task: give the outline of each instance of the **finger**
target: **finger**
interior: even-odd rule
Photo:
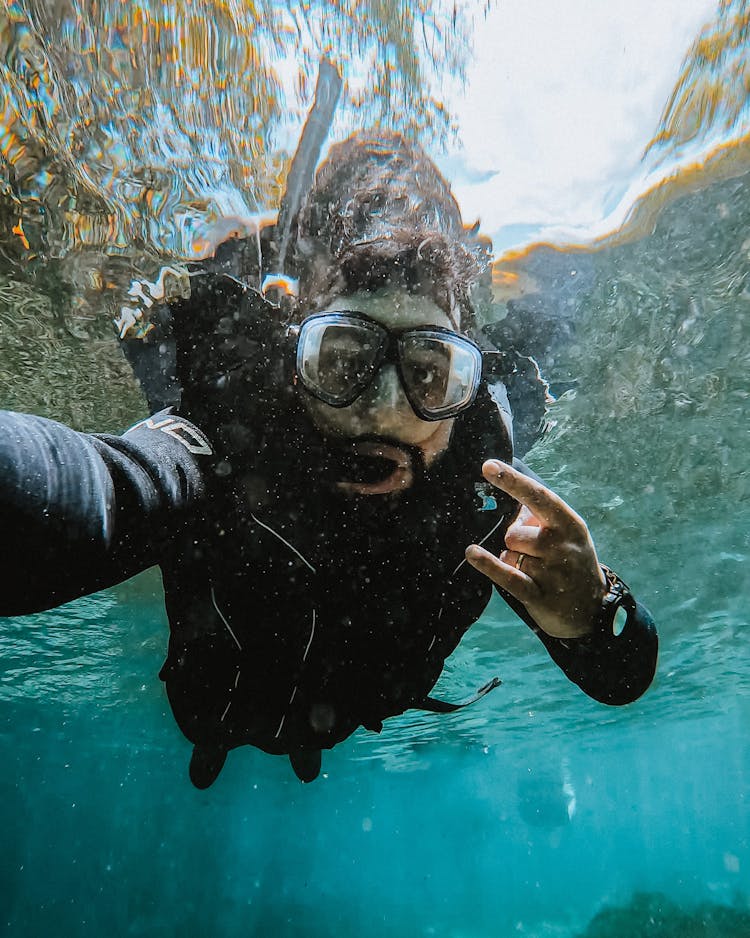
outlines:
[[[543,560],[522,551],[512,550],[504,550],[498,555],[498,559],[503,563],[521,572],[528,578],[532,580],[540,590],[540,582],[538,577],[543,574],[545,567]]]
[[[538,517],[532,513],[532,512],[526,505],[521,505],[517,515],[514,521],[514,524],[532,525],[533,526],[539,527],[542,523]]]
[[[561,498],[541,483],[517,471],[510,465],[499,460],[488,460],[482,467],[483,475],[490,483],[504,491],[527,508],[545,524],[565,528],[578,527],[584,523],[574,510]]]
[[[513,551],[537,557],[543,557],[550,547],[554,547],[547,533],[548,529],[530,526],[519,525],[510,527],[505,535],[505,546]]]
[[[525,603],[537,596],[538,590],[532,578],[521,570],[497,557],[478,545],[471,545],[466,552],[466,559],[473,567],[486,576],[496,584],[510,593],[516,598]]]

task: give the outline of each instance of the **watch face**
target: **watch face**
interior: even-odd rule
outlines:
[[[623,632],[628,620],[629,613],[624,605],[619,605],[614,608],[614,614],[612,618],[611,627],[612,632],[615,637],[619,636]]]

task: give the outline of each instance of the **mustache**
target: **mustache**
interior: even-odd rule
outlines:
[[[406,464],[411,471],[415,479],[423,477],[426,471],[424,455],[419,447],[399,440],[391,436],[375,434],[364,434],[344,439],[329,438],[327,441],[324,464],[324,473],[327,478],[336,481],[352,476],[360,477],[360,481],[376,481],[391,474],[396,466]],[[375,449],[382,448],[383,453],[377,455],[358,452],[363,448]],[[405,460],[394,460],[389,451],[402,455]]]

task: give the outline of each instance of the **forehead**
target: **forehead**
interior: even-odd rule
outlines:
[[[336,297],[326,304],[326,311],[356,311],[364,313],[379,322],[387,328],[399,329],[430,325],[439,326],[449,329],[455,329],[455,325],[445,311],[427,296],[409,293],[408,291],[389,288],[377,291],[362,291]]]

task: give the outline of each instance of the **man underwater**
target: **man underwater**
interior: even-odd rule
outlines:
[[[362,726],[379,732],[386,718],[414,707],[447,712],[456,707],[429,697],[446,659],[485,608],[494,587],[538,637],[561,670],[590,696],[609,705],[632,702],[650,686],[656,665],[657,637],[651,618],[616,575],[600,565],[585,521],[514,459],[512,410],[543,415],[543,388],[532,362],[512,349],[495,349],[477,326],[473,298],[490,261],[487,247],[465,228],[451,191],[425,153],[396,134],[360,134],[332,148],[294,219],[292,245],[281,250],[277,230],[265,229],[259,239],[229,242],[191,276],[191,296],[162,310],[175,344],[179,404],[117,436],[81,434],[42,418],[0,412],[0,509],[8,552],[0,567],[0,616],[43,610],[115,584],[156,563],[161,567],[171,632],[168,656],[161,673],[177,723],[194,746],[189,777],[201,789],[215,781],[230,749],[246,744],[289,757],[298,777],[309,782],[319,774],[322,754]],[[282,254],[285,273],[299,282],[298,295],[272,304],[261,286],[266,273],[277,269]],[[628,616],[616,635],[614,620],[620,607]]]

